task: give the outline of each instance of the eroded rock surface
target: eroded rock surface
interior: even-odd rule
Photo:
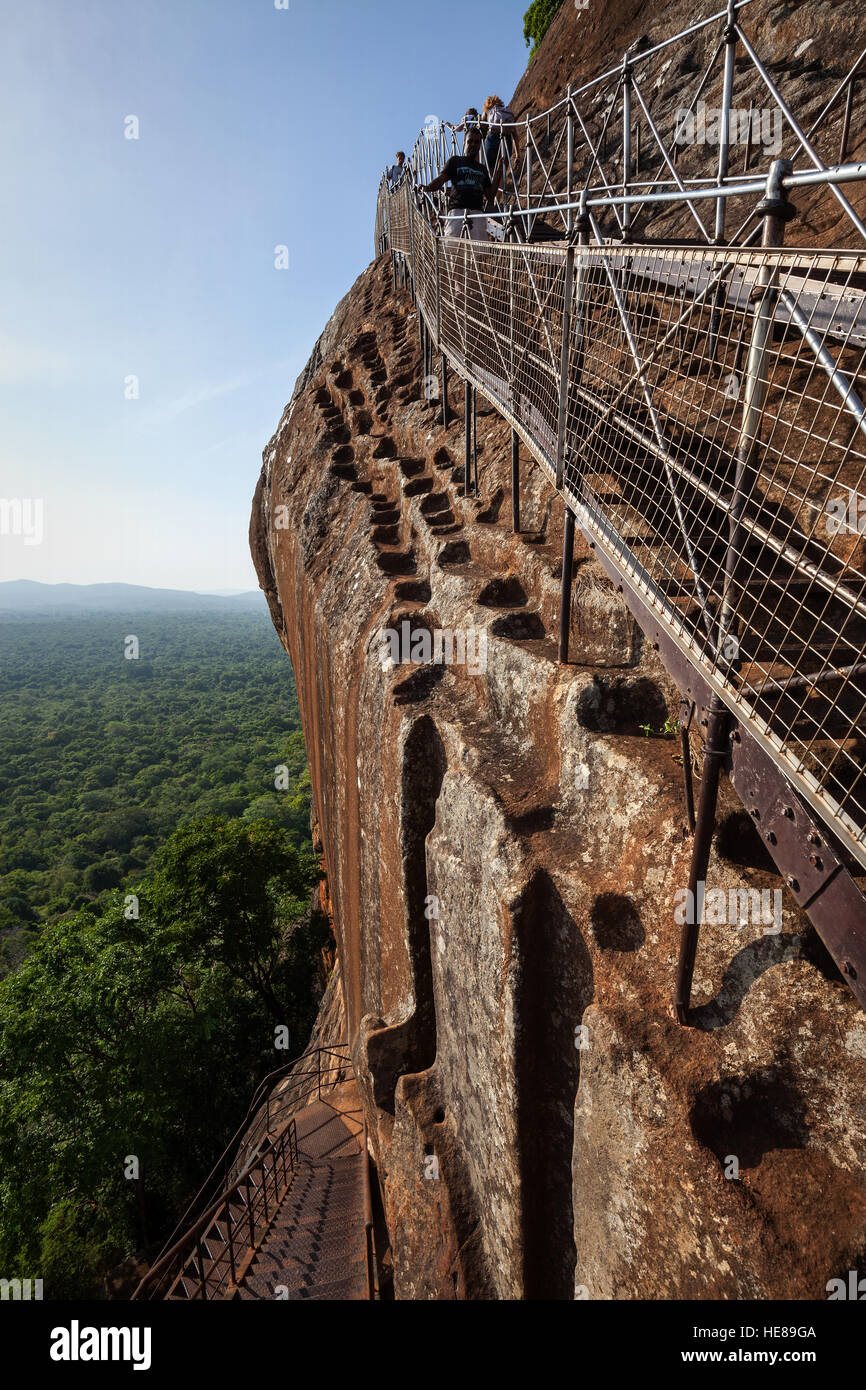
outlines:
[[[267,449],[253,508],[250,539],[261,583],[295,670],[343,977],[347,1026],[381,1180],[400,1298],[649,1298],[824,1298],[826,1281],[862,1263],[866,1247],[863,1175],[866,1123],[866,1025],[862,1014],[768,860],[734,793],[724,790],[709,885],[782,891],[781,931],[765,932],[761,922],[704,929],[695,980],[696,1027],[679,1029],[669,1012],[678,942],[673,900],[686,883],[690,850],[676,740],[658,735],[680,697],[587,547],[576,541],[570,665],[556,660],[563,507],[534,466],[523,460],[520,536],[511,534],[510,433],[495,414],[479,414],[479,498],[463,489],[462,395],[453,386],[450,427],[442,429],[439,403],[422,401],[416,318],[383,259],[367,269],[333,315]],[[486,670],[448,663],[394,664],[377,635],[402,625],[486,633]]]

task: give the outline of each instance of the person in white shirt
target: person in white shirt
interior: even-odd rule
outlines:
[[[492,179],[496,182],[496,168],[501,146],[504,145],[510,158],[514,159],[515,133],[515,117],[510,108],[504,105],[500,97],[494,95],[488,97],[484,104],[481,119],[482,132],[485,136],[484,148],[487,167]]]

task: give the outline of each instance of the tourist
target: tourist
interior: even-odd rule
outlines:
[[[387,172],[387,176],[390,190],[392,192],[396,190],[408,173],[408,168],[405,163],[405,152],[401,151],[396,151],[396,163],[389,168]]]
[[[464,155],[451,155],[439,176],[423,188],[425,192],[434,193],[450,182],[451,188],[448,194],[448,212],[444,233],[446,237],[459,237],[465,226],[471,239],[481,241],[487,240],[486,216],[476,215],[483,213],[485,202],[494,190],[491,180],[480,158],[481,134],[477,129],[472,128],[466,131]]]
[[[479,115],[478,110],[473,107],[469,107],[460,123],[456,125],[446,122],[450,129],[456,133],[462,133],[467,134],[471,129],[480,130]],[[465,150],[465,139],[464,141],[464,152]]]
[[[503,140],[510,158],[514,147],[514,134],[515,118],[510,108],[504,105],[500,97],[494,94],[486,99],[481,116],[481,126],[485,136],[485,161],[492,180],[495,176],[497,160]]]

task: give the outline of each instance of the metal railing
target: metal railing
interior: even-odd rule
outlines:
[[[287,1121],[276,1135],[267,1138],[256,1158],[188,1230],[150,1269],[132,1295],[132,1300],[183,1299],[215,1300],[232,1298],[249,1270],[289,1188],[298,1166],[296,1123],[293,1118]]]
[[[561,211],[562,240],[538,245],[524,241],[534,191],[510,210],[502,242],[440,236],[440,208],[414,185],[380,189],[376,236],[407,265],[420,318],[425,378],[433,368],[433,350],[467,382],[467,488],[470,482],[469,392],[481,391],[510,424],[566,502],[566,550],[576,520],[694,704],[703,701],[709,758],[717,765],[725,759],[756,820],[769,813],[756,764],[776,775],[773,818],[763,832],[795,895],[812,916],[860,1001],[866,1005],[866,905],[849,872],[851,862],[866,868],[866,352],[866,250],[783,250],[784,225],[795,213],[787,190],[811,186],[839,199],[855,231],[866,232],[838,184],[866,181],[866,165],[826,169],[789,112],[799,143],[813,150],[811,174],[780,158],[754,187],[765,195],[747,218],[763,246],[635,244],[633,219],[617,215],[647,203],[647,190],[585,187],[575,202],[570,177],[562,195],[547,184],[539,195]],[[722,159],[711,183],[670,188],[658,198],[683,205],[714,199],[718,210],[732,194]],[[696,929],[684,937],[677,991],[678,1017],[688,1008]],[[704,806],[689,885],[696,893],[706,874],[709,845]],[[603,233],[591,206],[609,208],[629,240],[614,245]],[[852,89],[862,54],[813,127]],[[730,6],[724,43],[747,41]],[[717,211],[714,226],[718,243],[726,221]],[[564,105],[568,124],[575,110],[572,92]],[[729,739],[749,745],[745,762]],[[796,823],[795,845],[782,822]]]
[[[824,179],[833,166],[845,166],[851,144],[851,127],[858,82],[866,82],[866,47],[835,87],[831,71],[812,62],[809,77],[810,110],[827,93],[820,110],[805,130],[784,93],[785,79],[798,77],[811,58],[810,50],[781,64],[762,59],[749,33],[752,18],[768,8],[766,0],[731,0],[727,6],[643,51],[628,51],[618,65],[580,85],[569,86],[564,96],[547,110],[501,126],[502,137],[490,163],[483,144],[482,156],[499,191],[491,217],[508,224],[515,240],[531,240],[537,219],[546,216],[560,233],[571,233],[579,204],[606,210],[606,232],[624,239],[645,239],[652,219],[662,219],[652,235],[669,238],[673,227],[682,231],[678,210],[687,212],[685,230],[707,244],[736,244],[750,221],[749,197],[761,191],[762,178],[746,177],[771,155],[806,161],[796,176],[816,179],[814,196],[821,197],[822,181],[844,214],[843,223],[857,243],[866,236],[863,207],[855,209],[839,184],[862,175]],[[459,146],[458,135],[445,123],[429,117],[407,161],[416,185],[429,183]],[[690,73],[673,68],[672,46],[687,40],[691,46],[703,42],[709,56]],[[731,211],[743,220],[732,234],[729,225]],[[439,214],[445,210],[444,193],[434,199]],[[712,169],[707,170],[706,147],[713,149]],[[709,196],[711,217],[699,204]],[[739,146],[744,155],[737,169]]]
[[[362,1163],[363,1203],[365,1242],[366,1288],[368,1301],[374,1301],[378,1295],[377,1259],[372,1195],[368,1133],[367,1125],[365,1119],[362,1131]]]
[[[273,1135],[285,1133],[287,1121],[314,1092],[320,1100],[323,1089],[327,1091],[346,1077],[352,1067],[347,1043],[337,1043],[311,1049],[265,1077],[256,1090],[243,1120],[201,1187],[180,1218],[136,1292],[135,1297],[156,1296],[144,1292],[170,1252],[178,1250],[180,1233],[195,1230],[227,1192],[234,1190],[240,1175],[255,1169],[258,1155],[266,1151],[274,1141]]]

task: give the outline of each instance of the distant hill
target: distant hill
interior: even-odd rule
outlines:
[[[108,583],[88,585],[62,584],[45,584],[24,580],[0,582],[0,615],[45,612],[115,612],[120,613],[162,611],[215,613],[221,611],[264,610],[265,604],[264,594],[256,590],[232,594],[204,594],[191,591],[164,589],[118,583]]]

